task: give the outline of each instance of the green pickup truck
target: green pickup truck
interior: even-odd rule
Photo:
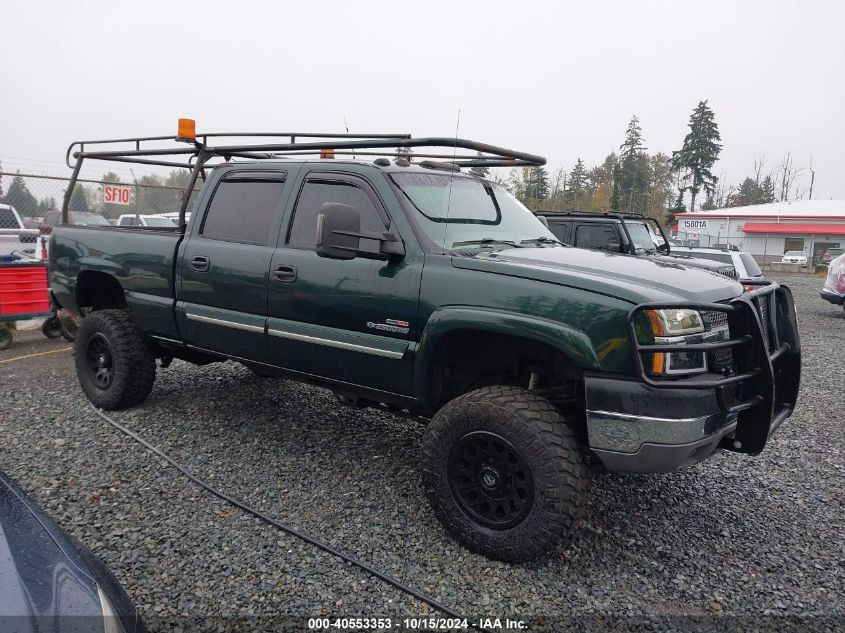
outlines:
[[[502,187],[467,170],[473,166],[542,165],[544,158],[462,139],[293,134],[286,144],[275,140],[213,146],[215,135],[201,136],[167,149],[146,149],[138,138],[130,151],[75,144],[75,179],[84,159],[175,165],[178,157],[192,170],[177,228],[56,226],[50,244],[50,286],[57,305],[82,316],[74,360],[82,389],[96,406],[113,410],[141,404],[151,392],[157,370],[176,358],[199,364],[233,359],[260,375],[286,377],[331,388],[347,406],[380,408],[428,422],[420,459],[423,487],[437,516],[452,535],[472,550],[501,560],[523,561],[554,548],[584,510],[590,462],[615,471],[664,472],[698,463],[720,449],[756,455],[795,407],[800,373],[800,345],[792,296],[788,288],[767,282],[748,292],[736,281],[682,264],[562,246],[541,222]]]

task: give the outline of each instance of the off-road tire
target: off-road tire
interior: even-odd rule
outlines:
[[[578,442],[575,430],[549,401],[522,387],[500,385],[484,387],[455,398],[438,411],[428,425],[422,448],[422,476],[425,492],[437,517],[452,536],[471,550],[491,558],[512,562],[530,560],[554,549],[583,512],[588,480],[584,451]],[[526,515],[515,525],[499,529],[485,525],[472,515],[450,478],[457,469],[452,466],[453,452],[468,435],[479,432],[494,435],[506,441],[530,471],[533,491]]]
[[[95,406],[107,410],[123,409],[142,403],[152,390],[155,378],[155,356],[134,322],[128,310],[122,309],[93,311],[81,321],[76,337],[74,358],[77,375],[81,386],[86,395]],[[91,359],[89,352],[93,347],[94,338],[102,346],[104,340],[109,357],[112,374],[108,385],[97,384],[90,366]]]

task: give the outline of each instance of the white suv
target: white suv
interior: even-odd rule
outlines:
[[[672,254],[688,254],[697,258],[707,259],[733,265],[740,281],[745,280],[761,281],[765,279],[762,271],[753,256],[746,252],[737,250],[701,247],[686,248],[678,247],[672,250]]]

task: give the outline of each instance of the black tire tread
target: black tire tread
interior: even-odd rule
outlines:
[[[137,405],[144,401],[152,390],[156,374],[155,357],[140,331],[135,324],[128,310],[122,309],[97,310],[82,319],[76,338],[74,353],[76,369],[79,381],[85,394],[94,405],[105,410],[117,410]],[[110,341],[116,369],[116,373],[112,383],[107,390],[102,390],[95,386],[87,377],[87,370],[84,364],[84,348],[89,337],[96,332],[102,332]]]
[[[445,405],[432,419],[423,442],[422,471],[425,492],[438,518],[450,533],[470,549],[490,557],[513,562],[533,559],[555,548],[583,513],[588,481],[586,459],[574,428],[549,401],[526,389],[514,386],[496,385],[481,388],[458,397]],[[450,422],[468,410],[477,410],[484,407],[491,407],[510,417],[523,428],[516,430],[524,442],[526,453],[545,456],[539,473],[534,473],[535,485],[543,487],[534,494],[543,494],[546,500],[542,514],[530,517],[516,528],[498,533],[481,529],[460,511],[451,497],[448,482],[443,481],[442,451],[449,440],[446,436]],[[531,522],[527,529],[518,529]]]

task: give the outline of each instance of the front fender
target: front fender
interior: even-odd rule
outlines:
[[[590,339],[584,332],[556,321],[510,312],[474,307],[450,307],[437,309],[429,319],[423,331],[417,350],[414,372],[414,395],[423,401],[430,390],[433,377],[432,369],[435,365],[443,337],[453,331],[468,330],[495,333],[532,340],[548,345],[558,350],[573,362],[575,366],[584,369],[600,369],[601,363]]]

